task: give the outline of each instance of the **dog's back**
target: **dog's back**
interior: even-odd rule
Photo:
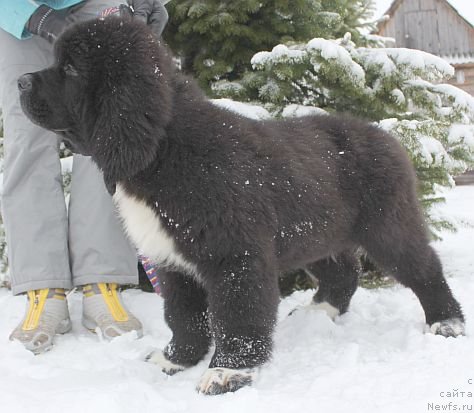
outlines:
[[[227,177],[226,184],[216,176],[215,187],[205,189],[212,191],[223,201],[227,194],[235,194],[238,204],[234,211],[235,233],[247,233],[276,241],[276,247],[282,270],[299,267],[309,261],[359,245],[368,227],[375,225],[377,219],[407,207],[412,210],[417,228],[424,232],[416,196],[416,180],[413,168],[405,151],[393,137],[378,127],[346,115],[319,115],[260,122],[247,119],[220,108],[210,107],[204,112],[213,114],[205,119],[207,136],[199,134],[198,145],[212,148],[200,162],[211,165],[209,173]],[[231,205],[237,205],[231,201],[224,201]]]

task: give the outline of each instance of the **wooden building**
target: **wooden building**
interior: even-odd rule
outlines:
[[[449,82],[474,95],[474,28],[473,24],[460,15],[458,11],[446,0],[394,0],[386,14],[389,18],[380,22],[378,26],[378,35],[394,38],[396,47],[404,47],[422,50],[442,57],[454,66],[456,70],[456,76]]]

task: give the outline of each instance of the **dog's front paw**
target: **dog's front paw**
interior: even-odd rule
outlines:
[[[156,350],[151,353],[146,357],[146,361],[155,364],[159,366],[163,372],[169,375],[173,375],[185,369],[185,367],[174,363],[170,361],[166,358],[161,350]]]
[[[201,378],[200,382],[197,387],[197,392],[208,395],[215,395],[230,392],[234,392],[245,386],[251,385],[256,376],[256,371],[252,369],[233,369],[216,367],[218,368],[209,368]]]
[[[443,321],[433,323],[430,327],[430,331],[434,334],[441,335],[445,337],[456,337],[461,335],[465,335],[465,324],[461,319],[457,318],[450,318],[452,319],[442,320]]]

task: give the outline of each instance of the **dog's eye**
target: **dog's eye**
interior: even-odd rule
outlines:
[[[71,64],[68,64],[63,67],[63,70],[66,75],[73,76],[78,76],[78,72],[75,67]]]

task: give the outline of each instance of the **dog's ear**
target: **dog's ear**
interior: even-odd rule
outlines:
[[[97,113],[91,136],[92,157],[102,171],[108,188],[113,188],[116,182],[130,178],[145,168],[157,158],[160,148],[160,144],[165,136],[165,125],[164,120],[159,113],[159,108],[148,90],[141,92],[134,84],[126,85],[114,86],[110,89],[101,93],[96,102],[96,109]]]
[[[120,19],[110,19],[93,23],[85,23],[83,30],[88,37],[89,43],[97,46],[91,48],[85,57],[89,65],[87,71],[93,81],[89,94],[91,103],[86,107],[87,115],[82,117],[87,123],[87,140],[90,144],[92,158],[103,171],[108,188],[113,189],[115,183],[132,177],[156,160],[161,148],[165,145],[166,129],[171,117],[174,94],[172,86],[175,71],[169,52],[152,34],[147,26],[136,22],[125,22]]]

